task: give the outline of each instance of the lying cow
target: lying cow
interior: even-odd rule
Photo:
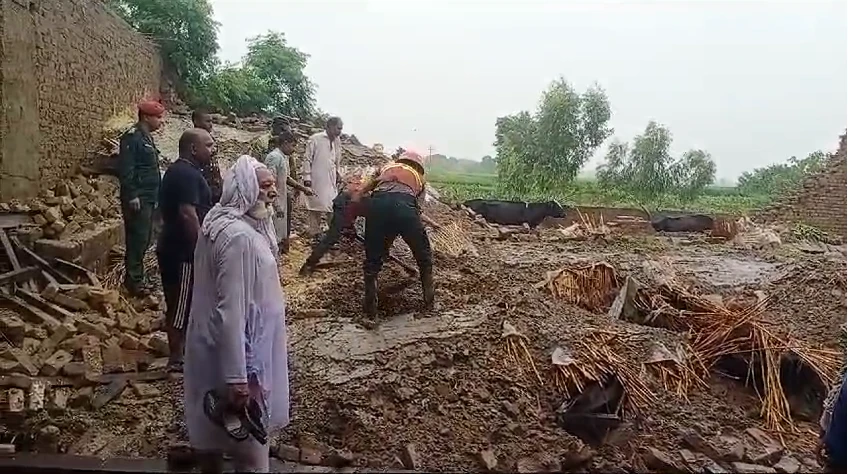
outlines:
[[[672,216],[668,215],[651,216],[650,220],[651,224],[655,231],[670,232],[705,232],[711,230],[714,225],[714,219],[709,216],[701,214],[688,214],[686,215],[676,215]]]
[[[485,218],[487,222],[503,225],[522,225],[526,223],[533,229],[548,217],[560,218],[565,217],[565,210],[559,203],[552,201],[541,203],[532,203],[494,200],[478,199],[464,201],[464,205]]]

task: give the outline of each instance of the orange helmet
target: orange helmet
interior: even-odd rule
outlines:
[[[399,162],[406,162],[407,164],[411,164],[418,167],[423,171],[424,169],[424,159],[419,153],[412,151],[406,151],[396,160]]]

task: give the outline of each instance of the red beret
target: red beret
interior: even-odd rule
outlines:
[[[138,104],[138,108],[139,112],[145,115],[154,116],[159,116],[163,115],[165,111],[165,107],[159,102],[155,101],[143,101]]]

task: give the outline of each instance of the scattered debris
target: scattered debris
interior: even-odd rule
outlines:
[[[547,288],[555,297],[564,299],[568,303],[579,305],[590,311],[598,312],[609,307],[615,297],[615,291],[618,287],[618,277],[615,268],[607,262],[598,262],[587,265],[567,268],[547,273],[545,280],[537,284],[537,288]]]

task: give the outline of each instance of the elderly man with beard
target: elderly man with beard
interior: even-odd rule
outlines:
[[[204,472],[222,472],[224,453],[233,457],[235,472],[269,472],[269,438],[274,431],[287,425],[289,420],[289,398],[284,297],[278,272],[278,245],[271,219],[277,184],[273,172],[250,156],[241,156],[226,175],[221,201],[206,215],[195,247],[194,274],[195,283],[186,339],[185,368],[185,411],[190,442],[198,453]]]

